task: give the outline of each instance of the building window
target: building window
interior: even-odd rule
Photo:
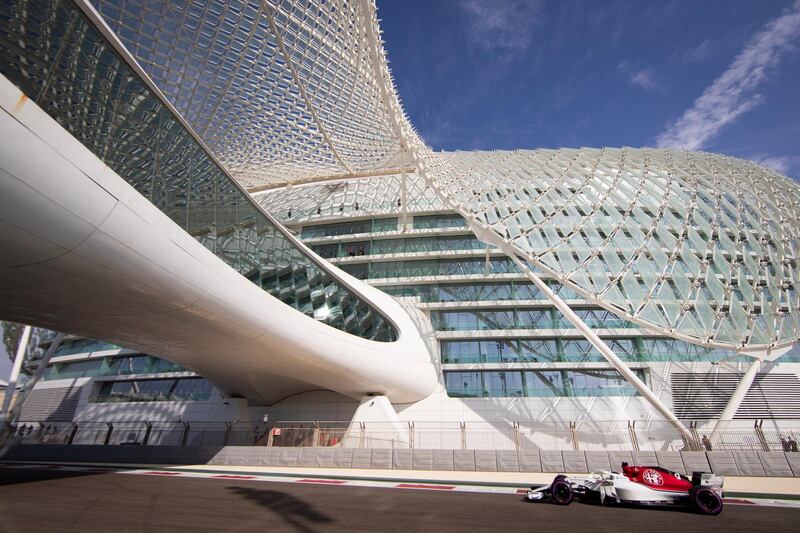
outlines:
[[[428,215],[414,216],[413,221],[413,229],[419,229],[453,228],[464,228],[468,227],[464,218],[457,214],[438,214],[436,215]]]
[[[561,369],[551,370],[498,371],[488,370],[476,372],[444,371],[446,388],[449,396],[473,398],[480,397],[572,397],[611,396],[627,397],[639,395],[636,389],[625,380],[616,370],[606,369]],[[645,380],[644,370],[634,370],[640,379]]]
[[[154,402],[161,401],[206,401],[210,399],[214,387],[203,378],[182,378],[180,379],[161,379],[126,381],[105,382],[101,384],[98,392],[92,402],[100,403]]]

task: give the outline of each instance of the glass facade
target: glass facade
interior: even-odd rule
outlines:
[[[442,363],[449,364],[480,363],[547,362],[578,362],[601,363],[607,361],[585,338],[525,338],[441,340],[440,345]],[[665,338],[652,338],[636,336],[628,338],[605,338],[604,340],[621,359],[627,362],[713,362],[726,361],[731,362],[748,361],[747,357],[726,350],[708,349],[684,342]],[[793,357],[791,352],[782,357]],[[793,359],[782,359],[781,362],[788,362]]]
[[[476,302],[526,300],[542,300],[547,299],[536,286],[529,282],[522,281],[516,282],[478,283],[438,283],[419,285],[398,285],[382,288],[384,292],[394,296],[411,297],[419,297],[422,302],[429,303],[452,302]],[[550,288],[561,295],[563,299],[575,299],[580,298],[576,294],[555,282],[548,282]]]
[[[562,314],[552,307],[531,309],[518,308],[509,310],[497,310],[491,309],[477,310],[431,311],[431,322],[436,330],[445,331],[522,329],[573,329],[572,325]],[[604,310],[590,309],[576,309],[576,314],[586,322],[592,329],[628,329],[638,327]]]
[[[43,377],[44,380],[69,379],[123,375],[174,372],[183,372],[188,371],[184,367],[166,360],[147,355],[137,354],[113,357],[103,357],[77,361],[67,361],[53,364],[47,368]]]
[[[560,338],[524,338],[469,340],[440,340],[440,347],[442,362],[448,364],[480,363],[551,362],[605,362],[603,356],[598,352],[584,339],[568,339]],[[625,338],[619,339],[605,339],[609,345],[624,361],[641,361],[636,340]]]
[[[495,397],[575,397],[598,396],[637,396],[638,392],[616,370],[598,369],[560,369],[558,370],[535,370],[501,371],[488,370],[474,371],[445,371],[444,376],[448,395],[453,397],[470,398]],[[644,371],[638,369],[634,371],[642,381],[646,377]]]
[[[54,356],[58,356],[71,355],[81,353],[120,349],[120,346],[110,343],[87,338],[80,339],[72,339],[63,341],[55,351]]]
[[[424,215],[416,215],[413,219],[413,229],[429,229],[452,228],[467,228],[468,226],[464,218],[457,214],[450,213],[446,214]]]
[[[334,258],[370,255],[435,252],[440,251],[483,250],[488,246],[474,237],[466,235],[458,235],[456,236],[412,237],[400,239],[388,239],[330,244],[311,245],[310,248],[319,255],[326,258]]]
[[[397,218],[387,218],[369,219],[365,220],[308,226],[303,228],[301,234],[301,239],[315,239],[327,237],[397,231],[398,227],[398,222]]]
[[[485,257],[462,259],[412,259],[401,261],[376,262],[367,257],[363,262],[345,264],[341,268],[362,279],[385,279],[409,277],[434,278],[432,283],[407,284],[397,283],[380,289],[397,297],[416,297],[433,307],[428,313],[435,331],[450,332],[438,341],[443,365],[464,364],[490,365],[504,363],[608,363],[586,338],[577,337],[575,328],[549,303],[533,307],[529,301],[543,302],[546,298],[532,283],[524,280],[475,281],[474,274],[487,274]],[[586,396],[597,395],[628,396],[634,393],[626,381],[619,385],[617,372],[572,369],[568,371],[501,371],[480,368],[470,372],[450,370],[444,366],[449,394],[459,396]],[[600,307],[591,305],[580,295],[556,281],[547,279],[548,286],[565,300],[580,300],[571,306],[577,315],[592,329],[626,329],[625,337],[605,337],[605,341],[622,360],[633,363],[745,361],[745,357],[728,350],[710,349],[668,338],[649,336],[636,325]],[[422,237],[401,233],[389,240],[365,238],[339,243],[313,245],[316,251],[326,257],[356,257],[387,253],[420,253],[453,249],[479,249],[484,245],[474,237],[461,235]],[[461,227],[461,216],[438,215],[414,216],[413,228]],[[506,332],[522,330],[557,330],[560,336],[538,337],[470,338],[474,333],[488,330]],[[517,272],[516,266],[507,258],[490,258],[488,273]],[[435,303],[482,303],[479,309],[455,308],[437,309]],[[444,276],[455,276],[455,280],[444,282],[435,279]],[[800,357],[800,348],[787,355],[783,358]],[[314,234],[312,226],[305,226],[302,234]],[[492,307],[490,302],[503,302],[503,307]],[[468,275],[471,279],[457,279]]]
[[[156,402],[175,401],[207,401],[211,398],[214,388],[209,382],[201,378],[182,378],[178,379],[160,379],[105,382],[101,384],[97,393],[91,401],[98,403]]]
[[[1,72],[47,113],[173,221],[237,271],[291,307],[333,327],[355,335],[379,341],[394,341],[398,335],[391,324],[378,312],[337,282],[329,273],[295,247],[246,194],[229,178],[159,98],[155,95],[73,3],[65,0],[21,0],[0,3],[0,64]]]
[[[488,262],[483,258],[466,258],[464,259],[440,259],[376,262],[338,265],[342,270],[360,279],[371,279],[394,278],[475,275],[502,274],[519,272],[518,267],[508,258],[492,258]]]

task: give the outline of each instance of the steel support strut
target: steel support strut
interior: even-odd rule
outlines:
[[[686,427],[674,414],[650,389],[611,349],[554,291],[515,254],[510,250],[504,250],[508,255],[537,287],[554,305],[631,385],[668,421],[679,430],[688,443],[693,442],[692,434]]]
[[[712,430],[710,437],[712,443],[717,435],[724,426],[733,419],[751,386],[758,372],[761,367],[762,361],[755,358],[737,386]]]
[[[23,330],[17,349],[12,370],[5,395],[0,413],[0,419],[5,419],[8,413],[21,370],[28,344],[31,332],[31,326],[26,325]]]

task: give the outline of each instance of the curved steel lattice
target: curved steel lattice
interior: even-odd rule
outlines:
[[[397,214],[401,207],[402,185],[402,177],[397,174],[368,179],[355,179],[333,183],[325,183],[277,189],[255,195],[256,201],[269,212],[284,223],[295,223],[313,216],[359,216],[389,214]],[[425,211],[444,210],[448,208],[422,178],[415,174],[409,174],[406,179],[407,199],[407,210],[412,211]]]
[[[237,180],[247,188],[281,185],[298,180],[361,174],[399,166],[401,147],[374,76],[366,31],[374,10],[364,10],[364,2],[295,2],[271,0],[226,0],[161,2],[97,1],[98,10],[166,96]]]
[[[800,241],[800,188],[788,178],[743,160],[707,153],[623,148],[619,149],[569,149],[504,152],[459,152],[445,156],[429,153],[426,164],[438,190],[471,221],[512,246],[519,256],[605,308],[652,329],[694,342],[750,351],[786,346],[800,338],[800,312],[796,287],[799,275],[797,252]]]
[[[312,258],[288,238],[286,231],[267,214],[222,170],[190,132],[72,2],[61,0],[18,1],[0,3],[0,70],[45,111],[167,216],[238,272],[286,304],[330,326],[364,338],[381,341],[397,340],[397,332],[391,322],[333,275],[324,264]]]
[[[161,2],[107,0],[99,2],[100,11],[180,111],[241,183],[254,189],[335,178],[398,174],[409,158],[415,171],[449,206],[457,210],[489,239],[609,310],[656,331],[699,344],[758,352],[789,345],[800,337],[800,312],[796,287],[800,202],[797,185],[780,175],[744,161],[716,155],[665,150],[593,149],[441,154],[432,152],[413,130],[402,109],[388,69],[373,1],[259,1]]]

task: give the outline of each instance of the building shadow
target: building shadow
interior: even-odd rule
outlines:
[[[332,518],[316,510],[310,503],[284,492],[236,486],[237,487],[228,487],[230,491],[251,501],[277,514],[288,524],[298,531],[309,532],[315,531],[317,525],[334,523]]]
[[[26,468],[15,468],[14,466],[4,465],[0,469],[0,487],[4,486],[55,480],[108,474],[108,472],[94,470],[70,471],[66,471],[54,469],[48,469],[45,465],[41,468],[32,469]]]

